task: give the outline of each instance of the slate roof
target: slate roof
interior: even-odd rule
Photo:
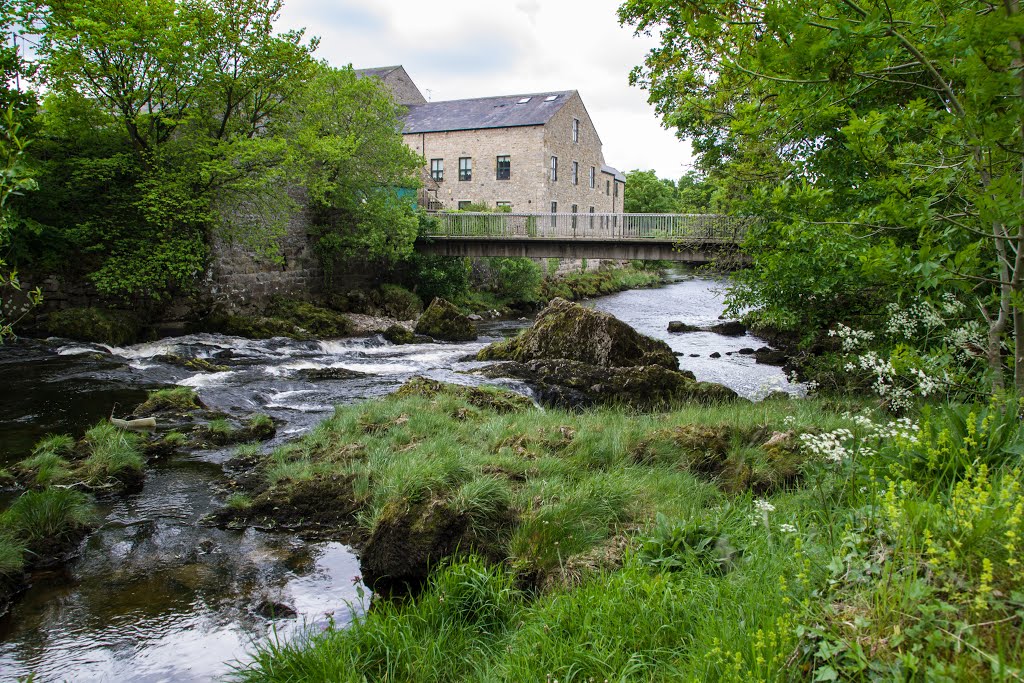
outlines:
[[[403,129],[404,134],[544,125],[568,100],[576,90],[433,102],[409,106]],[[528,98],[528,102],[522,104],[518,102]],[[553,96],[552,102],[546,100]]]
[[[354,71],[355,75],[360,78],[369,77],[377,77],[382,80],[389,74],[397,69],[402,68],[401,65],[392,65],[394,66],[376,67],[372,68],[360,69]]]
[[[615,180],[624,183],[626,182],[626,178],[624,174],[612,167],[606,165],[601,168],[602,173],[606,173],[614,176]]]

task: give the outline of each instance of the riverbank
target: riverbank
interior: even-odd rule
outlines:
[[[430,301],[398,284],[384,284],[374,288],[321,296],[307,300],[275,299],[263,308],[245,313],[212,311],[199,316],[196,320],[169,325],[146,320],[133,311],[110,308],[70,308],[51,312],[42,319],[22,326],[23,333],[49,335],[85,342],[122,346],[182,333],[195,334],[211,332],[257,339],[284,337],[300,340],[349,338],[381,333],[393,326],[411,328]],[[608,268],[541,277],[540,268],[534,265],[529,271],[535,279],[504,288],[489,288],[479,285],[452,290],[451,301],[465,314],[488,319],[536,311],[543,303],[557,296],[575,301],[632,289],[657,286],[668,281],[664,271],[630,266]]]
[[[914,419],[893,419],[856,400],[829,398],[683,407],[656,416],[601,410],[579,414],[538,410],[504,394],[416,382],[389,398],[344,408],[293,447],[274,452],[259,465],[266,511],[272,497],[314,482],[331,481],[356,503],[347,517],[361,537],[363,578],[385,590],[408,584],[424,587],[412,601],[384,602],[345,629],[329,629],[306,640],[261,645],[236,675],[238,681],[457,680],[842,680],[878,675],[903,679],[1007,680],[1019,675],[1024,658],[1021,627],[1019,538],[1024,500],[1019,452],[1024,442],[1013,402],[961,408],[940,406]],[[976,439],[950,442],[955,429],[966,429]]]

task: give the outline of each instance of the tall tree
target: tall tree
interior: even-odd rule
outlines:
[[[671,179],[660,179],[654,170],[641,171],[637,169],[626,173],[627,180],[624,201],[624,211],[628,213],[673,213],[677,207],[677,200],[675,184]]]
[[[690,136],[707,163],[725,165],[750,188],[746,209],[760,211],[768,220],[751,242],[757,269],[747,280],[746,301],[799,321],[798,306],[827,310],[856,297],[856,287],[894,284],[909,276],[915,298],[953,286],[971,295],[988,326],[988,360],[996,387],[1002,382],[1001,343],[1010,338],[1016,388],[1024,392],[1024,210],[1024,22],[1017,2],[941,1],[776,0],[749,2],[626,0],[619,17],[642,31],[658,31],[662,42],[633,74],[634,82],[646,87],[667,124]],[[791,272],[797,266],[812,272],[808,279]]]

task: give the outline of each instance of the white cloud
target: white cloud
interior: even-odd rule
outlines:
[[[310,34],[322,37],[318,56],[337,66],[350,63],[357,68],[402,64],[423,92],[436,100],[573,89],[579,90],[602,139],[606,162],[622,170],[655,169],[661,177],[677,178],[693,164],[688,143],[677,140],[673,131],[663,130],[652,106],[646,103],[646,92],[628,85],[629,72],[655,43],[651,37],[634,37],[629,28],[619,26],[616,13],[619,0],[569,0],[542,3],[537,0],[520,0],[510,4],[460,0],[435,0],[429,4],[408,0],[369,3],[352,0],[286,0],[280,28],[306,27]]]

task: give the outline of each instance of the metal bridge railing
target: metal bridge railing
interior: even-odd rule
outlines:
[[[691,239],[741,243],[753,218],[711,214],[638,214],[616,213],[512,213],[437,212],[432,214],[438,219],[436,227],[427,234],[435,237],[452,238],[520,238],[553,239],[657,240],[672,241]]]

